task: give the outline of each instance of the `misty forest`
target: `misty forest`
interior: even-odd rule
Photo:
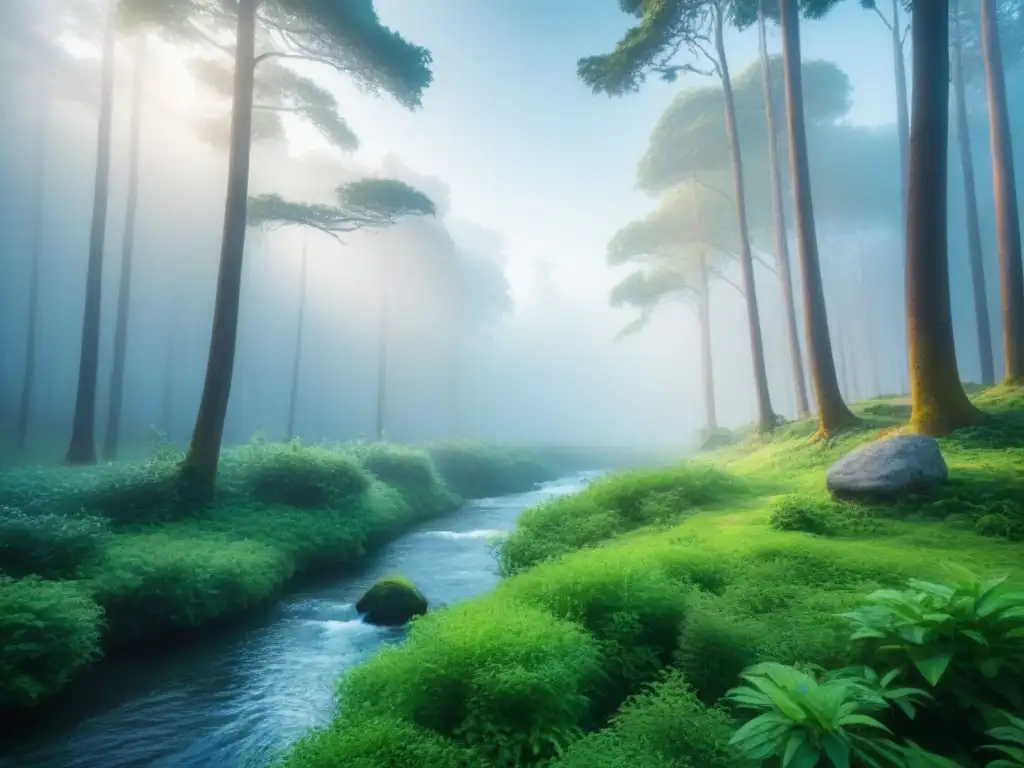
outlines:
[[[2,0],[0,47],[0,768],[486,768],[1024,768],[1024,272],[1015,157],[1024,159],[1024,2],[1003,0]]]

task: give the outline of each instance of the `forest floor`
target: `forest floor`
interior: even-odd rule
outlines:
[[[492,594],[417,618],[405,644],[384,651],[343,677],[338,692],[342,713],[330,727],[310,732],[285,759],[292,768],[344,766],[471,766],[550,765],[564,768],[732,768],[747,765],[728,744],[739,723],[751,717],[724,706],[723,694],[740,683],[739,673],[755,662],[812,663],[831,670],[854,662],[850,622],[838,614],[856,608],[877,588],[901,588],[912,578],[944,579],[944,563],[955,563],[983,576],[1001,573],[1020,583],[1024,572],[1024,391],[996,387],[973,398],[988,416],[982,424],[939,440],[951,475],[941,490],[881,506],[834,501],[825,490],[825,468],[856,446],[902,429],[910,408],[898,399],[877,399],[855,405],[864,425],[821,444],[808,440],[816,426],[809,421],[786,424],[768,438],[750,437],[737,444],[666,469],[616,473],[575,494],[529,509],[496,553],[507,577]],[[938,752],[946,732],[944,726],[898,732],[900,740],[912,736]],[[920,717],[934,725],[942,712]]]
[[[530,452],[459,441],[433,444],[422,450],[387,444],[348,444],[321,446],[258,442],[228,451],[222,458],[215,502],[199,510],[178,496],[177,468],[181,456],[170,449],[144,460],[118,462],[83,468],[25,467],[0,471],[0,713],[24,713],[53,695],[91,664],[115,650],[148,649],[178,640],[182,633],[255,608],[277,597],[295,577],[340,572],[418,522],[452,511],[465,499],[521,492],[562,473],[563,467],[550,467]]]

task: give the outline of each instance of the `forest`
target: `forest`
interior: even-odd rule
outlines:
[[[996,0],[576,0],[559,6],[442,0],[43,0],[8,5],[0,33],[0,250],[0,768],[100,766],[714,768],[1024,768],[1024,272],[1016,172],[1024,151],[1024,2]]]

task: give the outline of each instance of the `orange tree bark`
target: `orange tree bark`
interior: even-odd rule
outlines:
[[[959,378],[956,358],[950,302],[947,223],[949,82],[949,0],[930,0],[914,3],[912,19],[913,51],[913,101],[911,127],[908,215],[906,234],[906,296],[912,425],[920,432],[938,437],[976,422],[981,415],[968,399]]]
[[[254,86],[256,0],[240,0],[238,11],[228,176],[219,270],[215,298],[214,314],[205,379],[197,417],[189,447],[181,468],[181,476],[188,491],[199,501],[211,498],[213,494],[233,374],[237,337],[248,196]]]
[[[805,327],[812,382],[820,418],[819,437],[855,425],[859,421],[845,403],[838,383],[830,335],[816,235],[803,104],[798,0],[780,0],[784,75],[796,230],[804,300]]]
[[[1022,263],[1021,239],[1017,195],[1005,84],[1003,61],[994,0],[981,0],[981,22],[982,42],[990,120],[990,136],[1001,295],[1005,381],[1012,383],[1024,383],[1024,267]]]

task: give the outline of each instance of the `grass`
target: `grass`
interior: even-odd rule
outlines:
[[[29,467],[0,473],[0,637],[4,637],[0,665],[0,711],[35,705],[56,694],[83,669],[114,650],[151,647],[174,640],[179,634],[242,613],[277,597],[295,577],[350,567],[368,552],[416,523],[457,508],[466,491],[486,496],[527,490],[551,474],[524,451],[464,443],[431,445],[431,452],[394,445],[309,446],[256,441],[224,455],[214,504],[202,509],[191,508],[177,496],[176,469],[179,456],[166,448],[141,461],[107,464],[85,469]],[[440,469],[431,455],[443,451]]]
[[[1024,391],[1000,388],[976,394],[975,401],[989,416],[983,424],[940,440],[951,479],[941,490],[885,505],[833,501],[824,490],[824,470],[853,447],[901,429],[910,413],[898,400],[880,399],[855,405],[865,424],[824,443],[810,442],[814,423],[789,423],[767,438],[752,437],[669,469],[615,474],[577,494],[530,509],[497,553],[506,577],[492,594],[417,618],[404,645],[387,648],[339,682],[339,714],[329,727],[309,732],[282,761],[288,768],[325,768],[338,765],[555,766],[562,768],[711,768],[746,765],[727,743],[738,724],[723,698],[749,664],[761,661],[841,667],[855,660],[848,622],[839,616],[876,589],[938,574],[944,562],[956,562],[981,574],[1004,573],[1024,581],[1024,543],[1018,542],[1024,522]]]

